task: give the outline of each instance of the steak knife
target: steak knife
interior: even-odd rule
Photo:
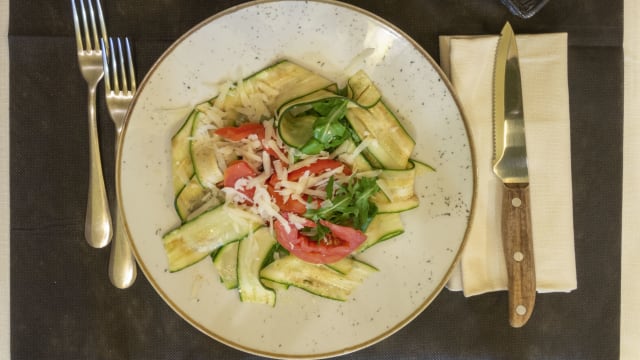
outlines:
[[[504,254],[508,276],[509,320],[512,327],[522,327],[529,319],[534,309],[536,293],[536,279],[534,261],[530,207],[529,182],[522,93],[521,78],[517,47],[513,30],[508,21],[502,30],[497,46],[494,79],[494,156],[493,171],[502,183],[501,226]]]

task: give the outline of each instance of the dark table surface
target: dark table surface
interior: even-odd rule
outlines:
[[[86,244],[83,233],[89,163],[86,119],[86,86],[77,65],[69,1],[10,0],[10,55],[11,347],[12,359],[243,359],[254,358],[208,338],[176,315],[160,298],[141,273],[131,289],[116,290],[107,279],[108,249],[96,250]],[[620,292],[620,249],[623,101],[622,0],[552,0],[535,16],[526,20],[514,16],[497,0],[356,0],[348,1],[388,20],[412,37],[438,61],[438,35],[497,34],[507,19],[519,33],[567,32],[569,41],[569,71],[574,221],[578,290],[568,294],[539,294],[532,319],[522,330],[508,327],[506,292],[499,292],[469,298],[444,290],[420,316],[393,336],[344,358],[363,359],[617,359],[619,354]],[[103,3],[110,35],[126,35],[132,38],[140,78],[177,37],[204,19],[241,1],[179,0],[111,0]],[[103,161],[110,200],[115,198],[113,163],[114,130],[101,95],[98,104]]]

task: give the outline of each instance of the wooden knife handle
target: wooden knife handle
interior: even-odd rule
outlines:
[[[528,184],[504,184],[503,189],[502,212],[502,238],[508,276],[509,310],[509,320],[512,327],[519,328],[526,324],[534,309],[536,293],[536,280],[534,260],[530,211],[530,198]]]

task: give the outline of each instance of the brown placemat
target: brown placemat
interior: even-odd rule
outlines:
[[[239,359],[254,358],[210,339],[186,323],[164,303],[141,274],[132,288],[123,291],[112,288],[107,277],[108,249],[90,249],[83,238],[88,169],[87,127],[85,117],[86,87],[78,69],[69,2],[10,1],[10,92],[11,240],[11,359]],[[526,328],[513,329],[508,326],[506,292],[494,293],[466,299],[460,294],[443,291],[416,320],[385,341],[346,357],[356,359],[616,359],[619,351],[620,249],[623,99],[622,1],[577,0],[551,1],[530,20],[515,17],[498,1],[422,1],[357,0],[349,1],[391,21],[438,59],[438,35],[497,33],[507,19],[520,33],[567,32],[569,36],[569,75],[571,118],[573,192],[578,291],[568,294],[539,294],[535,311]],[[240,1],[176,0],[144,0],[134,1],[112,0],[104,3],[109,34],[131,36],[135,50],[138,73],[142,76],[169,45],[191,26]],[[107,115],[103,99],[99,97],[100,132],[107,184],[113,184],[113,127]],[[114,186],[109,186],[109,197],[114,198]]]

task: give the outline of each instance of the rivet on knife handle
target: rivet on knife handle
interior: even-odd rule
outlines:
[[[505,184],[503,188],[502,213],[502,232],[504,253],[507,269],[509,285],[509,320],[512,327],[522,327],[530,318],[535,304],[536,290],[536,278],[533,252],[532,231],[530,213],[530,200],[528,184]]]

